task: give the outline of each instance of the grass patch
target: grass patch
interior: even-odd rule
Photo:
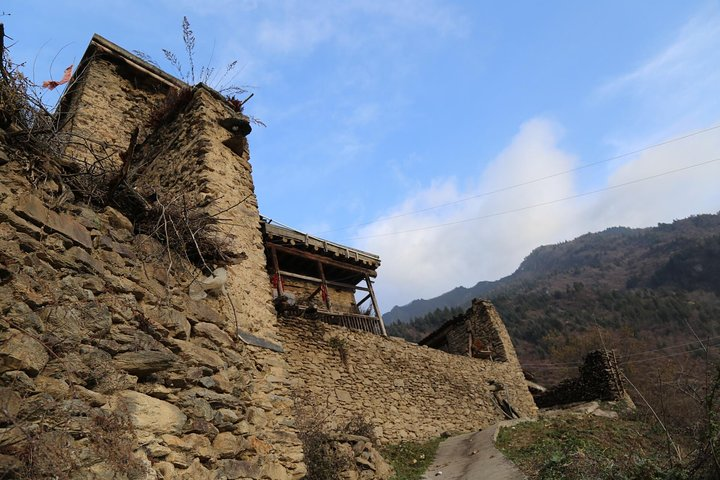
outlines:
[[[423,443],[409,442],[405,442],[395,445],[386,446],[381,449],[381,453],[387,462],[391,464],[395,471],[395,476],[390,480],[419,480],[433,461],[442,438],[438,437],[427,441]]]
[[[562,416],[524,423],[500,430],[497,441],[497,447],[532,480],[577,479],[609,479],[642,480],[677,479],[684,478],[680,470],[673,465],[663,434],[640,422],[622,419],[610,419],[595,417]]]

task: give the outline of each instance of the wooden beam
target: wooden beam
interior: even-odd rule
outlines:
[[[286,271],[280,270],[280,274],[285,277],[298,279],[320,284],[322,284],[322,280],[319,278],[298,274]],[[326,280],[326,283],[331,286],[342,288],[350,290],[354,290],[369,291],[366,287],[328,280]]]
[[[321,287],[319,286],[307,297],[306,301],[308,301],[308,302],[313,299],[315,295],[321,291]]]
[[[277,277],[277,284],[278,296],[283,296],[283,289],[281,276],[278,259],[277,257],[277,253],[273,245],[270,245],[271,253],[275,274]]]
[[[355,272],[372,277],[377,277],[377,272],[374,270],[364,268],[349,264],[319,255],[288,247],[277,244],[269,243],[268,247],[284,253],[315,261],[341,269]]]
[[[370,277],[367,274],[365,278],[366,280],[368,289],[376,316],[379,320],[383,336],[387,336],[386,330],[384,324],[381,313],[379,309],[374,291]]]
[[[359,306],[361,305],[370,298],[372,297],[370,296],[372,295],[368,294],[361,300],[356,304],[357,307],[361,307]]]
[[[330,310],[331,308],[330,302],[329,293],[327,289],[327,282],[325,276],[323,267],[323,263],[319,260],[317,263],[319,270],[320,276],[322,281],[321,285],[325,292],[325,302],[328,309]]]

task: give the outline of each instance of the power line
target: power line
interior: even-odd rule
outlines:
[[[576,361],[570,361],[566,362],[529,363],[522,363],[522,367],[541,368],[555,368],[559,369],[580,367],[580,363]],[[621,356],[617,359],[621,361],[628,358],[655,352],[682,347],[696,344],[702,342],[700,341],[696,340],[688,343],[677,344],[656,349],[645,350],[640,352],[636,352],[628,355]],[[649,359],[644,359],[632,360],[624,363],[632,363],[663,358],[667,356],[674,356],[703,349],[703,347],[698,347],[697,349],[657,356]],[[716,339],[720,339],[720,335],[703,339],[702,341],[708,342]],[[711,347],[720,345],[720,342],[706,346]]]
[[[440,204],[422,209],[386,217],[380,218],[374,220],[336,228],[319,232],[319,234],[330,233],[392,220],[454,205],[478,198],[492,195],[532,184],[592,167],[637,154],[652,149],[663,146],[711,131],[720,128],[720,123],[713,126],[676,137],[635,150],[601,160],[584,164],[577,167],[523,182],[518,183],[466,197],[450,202]]]
[[[621,356],[620,360],[641,355],[648,353],[677,348],[690,345],[692,345],[702,342],[698,340],[682,344],[678,344],[650,350],[643,351]],[[715,336],[704,339],[704,341],[708,341],[720,338],[720,336]]]
[[[433,229],[465,223],[519,212],[558,203],[565,201],[619,188],[665,176],[720,161],[720,157],[710,160],[670,170],[649,176],[610,186],[545,202],[539,203],[517,208],[465,219],[406,230],[365,236],[350,237],[349,240],[356,240],[372,238],[384,237]]]
[[[694,349],[658,356],[650,358],[644,359],[631,360],[623,363],[624,365],[636,363],[641,363],[645,362],[658,360],[662,359],[690,353],[698,351],[705,350],[710,347],[714,347],[720,345],[720,343],[716,343],[718,344],[708,345],[704,347],[698,347]]]

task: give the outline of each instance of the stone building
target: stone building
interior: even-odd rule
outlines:
[[[0,448],[16,455],[0,455],[0,465],[5,469],[40,445],[62,446],[44,452],[49,468],[78,468],[88,478],[110,478],[121,469],[146,472],[140,478],[208,479],[213,478],[298,479],[307,474],[293,406],[296,398],[315,397],[338,422],[360,416],[372,423],[381,442],[429,438],[445,432],[482,428],[505,416],[494,400],[500,383],[509,402],[523,417],[536,415],[513,346],[498,316],[485,323],[470,321],[473,338],[483,338],[491,356],[459,356],[386,336],[371,282],[381,261],[377,256],[262,221],[254,191],[245,118],[234,104],[204,84],[192,87],[95,34],[67,87],[55,119],[66,148],[57,162],[70,171],[83,171],[101,178],[103,172],[119,171],[111,193],[123,188],[125,203],[93,208],[75,199],[52,169],[35,176],[36,160],[4,135],[0,136],[0,381],[0,399],[5,413],[0,419]],[[150,211],[160,220],[156,227],[171,230],[182,226],[166,220],[172,208],[189,211],[206,218],[221,218],[214,258],[175,255],[166,235],[137,228]],[[286,291],[295,294],[298,309],[279,318],[274,299]],[[448,346],[466,342],[470,350],[475,341],[446,335]],[[475,302],[468,315],[483,315],[489,306]],[[201,297],[189,295],[198,281],[203,288]],[[122,180],[134,171],[132,186]]]

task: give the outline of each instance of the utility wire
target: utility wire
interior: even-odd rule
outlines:
[[[386,217],[380,218],[370,221],[336,228],[319,232],[319,234],[330,233],[373,224],[413,215],[461,203],[478,198],[492,195],[532,184],[578,171],[623,158],[641,153],[648,150],[663,146],[711,131],[720,128],[720,123],[713,126],[676,137],[635,150],[601,160],[584,164],[577,167],[530,180],[510,185],[463,198],[450,202],[440,204],[422,209]]]
[[[624,359],[650,353],[687,346],[699,343],[697,340],[691,342],[673,345],[655,349],[646,350],[618,357],[618,360],[622,361]],[[522,363],[522,367],[559,367],[564,368],[580,366],[580,364],[576,361],[569,361],[567,362],[530,363]],[[720,334],[719,336],[715,336],[704,339],[704,341],[708,342],[712,340],[720,339]],[[670,356],[694,351],[696,350],[690,350],[677,353],[670,354]],[[650,359],[640,359],[623,363],[633,363],[636,361],[644,361]],[[657,356],[652,359],[663,358],[663,356]],[[717,343],[709,346],[718,346],[720,343]]]
[[[641,355],[648,353],[654,352],[686,346],[696,344],[700,342],[696,340],[694,341],[682,344],[678,344],[660,348],[656,349],[637,352],[619,357],[620,360]],[[703,340],[708,341],[720,338],[720,336],[712,336]]]
[[[645,362],[658,360],[662,359],[690,353],[698,351],[705,350],[706,347],[697,347],[697,348],[680,352],[677,352],[669,354],[654,357],[650,358],[644,359],[631,360],[623,363],[624,365],[636,363],[641,363]],[[720,343],[711,345],[707,345],[707,347],[713,347],[720,345]]]
[[[569,200],[599,193],[654,179],[720,161],[720,157],[710,160],[670,170],[656,174],[617,184],[553,200],[484,215],[460,220],[411,229],[380,234],[352,237],[348,240],[356,240],[372,238],[384,237],[427,230],[445,227],[509,214],[523,211],[554,204]]]

